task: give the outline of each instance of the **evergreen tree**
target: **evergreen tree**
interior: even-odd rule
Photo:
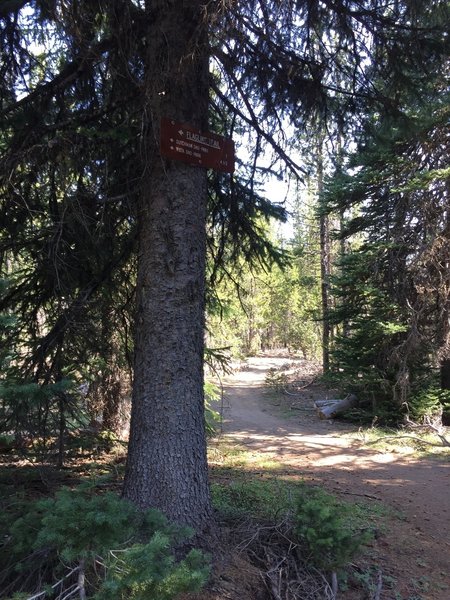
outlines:
[[[363,147],[351,158],[350,167],[354,172],[341,175],[330,182],[326,197],[328,209],[344,210],[351,206],[358,215],[349,221],[341,236],[350,239],[359,236],[361,243],[343,260],[343,274],[335,280],[335,293],[343,300],[333,316],[337,323],[348,321],[350,336],[339,338],[334,356],[334,367],[369,397],[390,402],[393,410],[405,409],[421,388],[432,383],[432,372],[440,367],[445,372],[449,344],[448,311],[449,296],[448,275],[449,228],[448,221],[448,109],[444,96],[441,101],[402,118],[384,120],[370,132]]]

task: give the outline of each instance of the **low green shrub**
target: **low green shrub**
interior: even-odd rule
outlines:
[[[265,385],[271,389],[277,392],[281,392],[285,389],[288,384],[288,378],[287,374],[278,370],[272,367],[267,373],[265,380]]]
[[[299,541],[303,544],[309,554],[309,560],[318,568],[330,571],[336,571],[348,564],[359,549],[370,537],[369,533],[358,534],[351,530],[345,522],[344,511],[338,505],[330,503],[330,496],[320,490],[302,492],[298,500],[294,520],[295,518],[294,532]]]
[[[414,420],[421,421],[427,418],[432,420],[436,418],[442,419],[443,414],[450,418],[450,390],[446,390],[442,389],[436,385],[431,385],[416,392],[412,397],[409,404],[411,415]]]
[[[107,575],[98,593],[94,596],[95,600],[148,600],[170,600],[183,592],[192,591],[199,591],[205,583],[209,574],[209,568],[202,553],[197,550],[191,550],[183,561],[176,563],[171,551],[171,538],[158,530],[147,544],[136,544],[120,553],[115,553],[112,560],[107,569]]]
[[[75,491],[68,488],[61,489],[54,498],[41,500],[36,503],[33,511],[18,520],[11,529],[15,542],[15,547],[21,550],[31,543],[33,532],[35,535],[31,545],[36,550],[42,548],[53,548],[64,561],[71,562],[82,559],[91,559],[98,555],[103,555],[132,536],[136,526],[136,518],[135,509],[128,503],[121,500],[111,492],[101,495],[92,494],[90,488],[83,486]]]
[[[63,582],[68,569],[81,569],[89,574],[88,581],[87,597],[99,599],[170,600],[181,592],[198,591],[208,578],[209,568],[207,558],[200,551],[192,550],[181,562],[175,559],[174,550],[193,533],[189,529],[171,526],[161,513],[153,509],[141,514],[133,504],[110,492],[101,493],[91,484],[84,484],[75,489],[64,488],[57,492],[54,498],[39,500],[29,505],[25,513],[12,524],[9,531],[7,549],[15,560],[14,576],[4,582],[10,594],[23,592],[17,573],[23,572],[28,583],[26,591],[34,594],[42,592],[42,588],[50,589],[55,577],[61,577]],[[34,572],[34,589],[30,589],[30,581]]]
[[[205,422],[206,432],[209,437],[214,436],[220,423],[221,417],[220,413],[212,408],[212,405],[220,400],[221,394],[219,388],[214,384],[210,382],[205,382],[204,385],[205,407]]]

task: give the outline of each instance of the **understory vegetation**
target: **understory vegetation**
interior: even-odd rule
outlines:
[[[181,592],[201,589],[208,577],[209,567],[206,557],[198,551],[192,550],[180,561],[175,560],[172,549],[192,532],[171,527],[163,515],[154,510],[143,513],[111,491],[101,492],[100,487],[84,483],[75,488],[63,487],[53,497],[19,504],[21,517],[11,523],[11,510],[5,512],[9,519],[3,523],[7,536],[1,548],[3,569],[2,574],[2,589],[15,591],[18,587],[23,597],[61,598],[72,597],[103,599],[143,599],[167,600],[175,597]]]
[[[72,461],[64,472],[49,465],[32,465],[13,458],[0,468],[2,542],[0,546],[0,585],[4,599],[24,600],[29,598],[58,599],[72,597],[99,599],[123,598],[169,600],[183,593],[198,591],[211,577],[211,557],[200,550],[187,550],[192,531],[169,524],[163,515],[152,509],[143,513],[117,495],[124,469],[124,449],[119,445],[109,453],[99,452],[89,461],[89,454]],[[362,568],[357,558],[383,526],[381,517],[386,513],[379,505],[345,503],[309,483],[284,473],[281,465],[242,448],[215,441],[209,449],[213,502],[219,524],[233,537],[225,543],[261,573],[268,585],[295,598],[323,598],[331,594],[333,584],[343,589],[350,585],[358,586],[357,575]],[[285,562],[279,578],[273,567],[281,560]]]

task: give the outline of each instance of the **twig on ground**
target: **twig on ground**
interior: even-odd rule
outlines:
[[[333,596],[333,600],[337,598],[338,588],[338,580],[336,571],[333,571],[331,574],[331,588]]]
[[[265,585],[274,600],[336,600],[332,588],[324,573],[320,572],[310,564],[302,553],[302,548],[291,539],[292,525],[289,519],[285,519],[275,526],[257,526],[254,522],[250,521],[245,524],[244,539],[238,546],[240,552],[245,550],[247,556],[264,576]]]
[[[334,491],[339,494],[352,495],[352,496],[365,497],[371,499],[376,500],[381,502],[383,500],[380,498],[372,495],[366,494],[347,492],[349,491],[343,491],[339,489],[335,489]]]
[[[78,566],[74,568],[71,571],[63,577],[50,587],[54,590],[60,585],[67,579],[75,573],[79,571],[80,567]],[[48,592],[47,591],[43,591],[36,594],[26,599],[29,600],[36,600],[39,598],[45,597],[46,596]]]
[[[79,594],[80,600],[85,600],[87,599],[85,587],[85,563],[84,559],[81,559],[79,565],[78,580],[78,584]]]
[[[299,410],[304,411],[315,412],[315,408],[313,407],[302,407],[296,406],[296,404],[295,402],[290,405],[290,409],[293,410]]]
[[[67,592],[63,595],[58,596],[57,600],[67,600],[72,597],[76,594],[79,594],[81,600],[82,597],[83,599],[82,592],[77,584],[75,584],[69,588],[64,592]],[[86,596],[83,597],[86,598]]]
[[[380,600],[383,584],[382,572],[380,569],[378,572],[377,587],[374,594],[373,599],[374,600]]]
[[[409,416],[406,416],[406,423],[408,427],[414,430],[425,431],[432,431],[436,436],[440,438],[443,446],[450,447],[450,442],[445,436],[443,432],[443,428],[435,425],[428,419],[426,423],[422,424],[416,423],[414,421],[410,420]]]
[[[262,531],[278,531],[279,527],[281,527],[282,523],[278,525],[266,526],[257,527],[253,534],[249,539],[242,542],[237,546],[237,551],[241,552],[250,546],[260,535]]]
[[[303,385],[299,387],[296,387],[296,392],[289,392],[286,387],[283,387],[283,392],[287,394],[288,395],[294,396],[298,395],[298,392],[307,388],[317,381],[318,377],[314,378]],[[295,382],[290,382],[291,386],[295,385]]]
[[[427,445],[434,447],[450,447],[450,443],[445,439],[445,443],[440,444],[431,442],[415,436],[401,435],[397,436],[391,436],[381,437],[376,440],[363,444],[368,446],[377,444],[386,441],[403,439],[407,439],[411,440]]]

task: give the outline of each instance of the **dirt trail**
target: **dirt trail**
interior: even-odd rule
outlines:
[[[349,499],[360,496],[377,499],[403,514],[404,518],[395,520],[395,531],[389,531],[381,541],[386,569],[402,581],[402,589],[421,587],[420,594],[408,598],[450,600],[450,537],[450,464],[432,459],[415,459],[392,453],[383,453],[363,447],[361,443],[347,435],[356,428],[335,422],[320,421],[308,407],[312,405],[312,400],[307,401],[305,392],[305,410],[295,412],[295,418],[285,418],[276,412],[267,397],[264,382],[268,370],[285,364],[288,359],[277,357],[259,357],[249,359],[246,368],[229,377],[225,383],[224,433],[226,437],[277,459],[290,470],[339,494],[347,494]]]

